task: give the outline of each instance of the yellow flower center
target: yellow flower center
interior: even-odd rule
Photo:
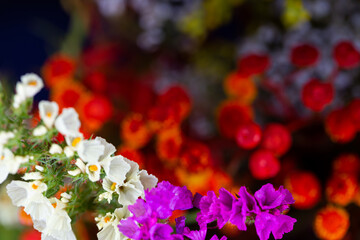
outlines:
[[[104,219],[105,224],[106,223],[109,222],[111,218],[108,216],[107,215]]]
[[[72,147],[76,147],[79,142],[81,141],[81,137],[75,137],[77,138],[73,139],[72,144],[71,142]]]
[[[98,170],[98,167],[95,165],[90,165],[89,168],[90,171],[94,172]]]
[[[113,191],[114,191],[116,187],[116,183],[112,183],[111,187],[109,188]]]
[[[32,80],[28,82],[28,85],[31,86],[37,86],[37,81],[36,80]]]
[[[52,113],[51,112],[47,112],[46,115],[49,119],[52,115]]]
[[[2,155],[0,158],[0,160],[4,160],[6,158]]]
[[[31,187],[35,190],[38,188],[38,185],[34,184],[33,183]]]
[[[57,203],[56,202],[51,205],[55,208],[57,207]]]

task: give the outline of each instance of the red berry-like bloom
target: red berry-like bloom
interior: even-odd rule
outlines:
[[[200,171],[204,169],[209,166],[211,155],[210,150],[207,145],[203,144],[203,143],[191,140],[187,140],[184,144],[180,154],[180,164],[189,171],[195,172]]]
[[[341,143],[345,143],[349,142],[354,139],[357,130],[350,116],[349,115],[349,111],[346,110],[348,109],[339,109],[332,112],[326,117],[325,122],[325,127],[327,132],[331,139],[335,142]]]
[[[349,215],[343,208],[332,206],[328,206],[321,209],[316,215],[314,222],[314,229],[316,234],[318,238],[326,240],[336,240],[343,239],[348,230],[349,226],[350,226]]]
[[[355,68],[355,67],[359,66],[360,60],[360,54],[354,46],[351,41],[344,41],[340,42],[335,46],[333,55],[335,60],[340,68],[349,69]]]
[[[353,199],[356,193],[357,188],[357,184],[356,179],[354,176],[343,174],[339,175],[334,175],[328,182],[326,188],[326,194],[329,201],[335,203],[339,205],[345,206],[349,204]]]
[[[76,69],[76,64],[74,60],[68,56],[60,54],[56,54],[51,57],[51,58],[47,60],[42,69],[42,71],[44,78],[45,82],[48,87],[52,87],[56,84],[63,81],[68,81],[72,79],[75,71]]]
[[[22,233],[21,234],[19,238],[21,240],[41,240],[41,233],[34,229],[29,229],[31,230],[27,230]]]
[[[270,60],[268,56],[268,55],[257,54],[253,53],[255,54],[251,54],[244,56],[239,60],[238,65],[238,70],[241,75],[248,76],[262,74],[267,70],[270,65]]]
[[[360,171],[360,160],[358,156],[354,154],[343,154],[338,157],[337,157],[333,163],[333,168],[335,173],[340,174],[345,174],[354,176],[358,176],[358,175]]]
[[[292,140],[291,137],[290,132],[283,125],[279,124],[270,124],[268,125],[267,125],[263,133],[263,137],[261,145],[262,147],[271,151],[276,155],[278,156],[282,155],[287,152],[291,145]]]
[[[107,81],[104,73],[103,73],[99,71],[94,71],[89,73],[84,77],[83,81],[86,86],[93,92],[98,93],[105,93],[107,88]]]
[[[349,115],[357,129],[358,130],[360,130],[360,99],[354,99],[349,105],[348,107]]]
[[[112,117],[113,113],[113,109],[112,105],[110,101],[107,97],[100,95],[94,95],[85,102],[83,106],[83,111],[85,119],[90,120],[95,120],[103,123],[110,119]]]
[[[329,104],[333,99],[334,97],[334,89],[332,84],[330,83],[323,83],[316,79],[312,79],[307,83],[304,86],[302,90],[302,100],[305,106],[309,108],[314,111],[319,112],[323,110],[325,106]]]
[[[191,107],[191,102],[190,98],[188,94],[182,87],[178,86],[173,86],[161,95],[160,95],[158,100],[158,104],[162,106],[170,106],[177,109],[179,111],[180,119],[183,120],[189,114]]]
[[[242,148],[247,149],[252,149],[256,147],[260,142],[262,133],[261,129],[258,124],[251,122],[249,122],[244,124],[239,127],[236,136],[236,141],[238,145]]]
[[[314,65],[318,62],[319,56],[320,55],[318,49],[311,45],[306,43],[294,47],[291,52],[291,56],[290,57],[293,64],[298,67],[308,67]]]
[[[249,106],[243,105],[236,101],[227,101],[222,104],[219,108],[218,113],[218,123],[220,131],[222,135],[228,138],[235,138],[237,133],[238,128],[242,125],[252,120],[252,110]]]
[[[299,172],[291,173],[285,180],[285,188],[289,190],[292,194],[295,200],[294,207],[301,209],[309,209],[315,206],[319,201],[321,197],[321,186],[317,176],[310,172],[301,171],[303,172]]]
[[[278,173],[280,169],[280,163],[279,161],[270,150],[261,149],[254,152],[250,158],[249,163],[250,172],[252,173],[253,177],[257,179],[262,180],[268,179],[276,176]]]

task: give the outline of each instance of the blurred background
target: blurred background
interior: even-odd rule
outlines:
[[[357,133],[360,128],[360,87],[359,83],[360,63],[360,2],[356,0],[256,0],[47,0],[28,1],[15,0],[0,2],[0,79],[11,92],[22,74],[33,72],[42,76],[47,87],[36,96],[35,101],[46,99],[58,102],[60,108],[73,107],[78,111],[82,122],[82,131],[87,138],[94,134],[103,137],[118,147],[118,153],[133,160],[161,180],[168,180],[177,185],[187,185],[190,190],[201,194],[224,187],[234,193],[245,184],[252,193],[269,181],[276,186],[283,185],[292,192],[296,202],[288,214],[298,220],[292,232],[286,234],[285,239],[360,239],[360,199],[359,182],[360,160],[360,140]],[[0,188],[0,239],[40,239],[26,216],[11,204],[5,193],[3,184]],[[90,213],[76,223],[75,228],[78,239],[96,239],[97,230]],[[253,225],[247,232],[240,232],[233,226],[227,225],[220,231],[230,239],[258,239]],[[37,108],[33,108],[34,117],[38,117]]]

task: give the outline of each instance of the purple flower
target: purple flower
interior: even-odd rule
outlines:
[[[270,237],[270,233],[272,232],[275,239],[280,239],[282,238],[284,233],[290,232],[293,228],[293,226],[296,221],[297,220],[286,215],[274,215],[266,212],[262,212],[256,216],[255,223],[256,230],[260,240],[266,240]]]
[[[236,200],[236,199],[230,192],[223,188],[222,188],[220,189],[219,190],[219,199],[218,201],[220,205],[220,215],[221,217],[218,216],[217,218],[218,222],[218,227],[221,229],[229,220],[232,214],[233,206]]]
[[[232,216],[231,214],[229,222],[237,226],[238,229],[242,231],[246,231],[247,230],[246,221],[246,216],[244,212],[242,211],[243,207],[242,209],[243,202],[239,200],[234,203],[232,211]]]
[[[247,191],[246,186],[245,188],[244,186],[240,188],[239,193],[239,201],[242,201],[242,214],[249,216],[253,214],[256,214],[260,212],[260,209],[254,197],[249,193]]]
[[[283,202],[285,198],[285,195],[280,191],[276,191],[272,184],[268,183],[268,184],[263,185],[254,195],[260,206],[262,210],[268,210],[276,208],[280,206]]]
[[[213,237],[209,240],[227,240],[227,238],[228,237],[224,236],[219,239],[217,236],[218,235],[213,235]]]
[[[175,219],[176,225],[176,232],[179,234],[183,234],[185,227],[185,222],[186,218],[184,216],[180,216],[182,217],[179,217]]]
[[[168,240],[172,238],[171,234],[173,231],[174,230],[170,226],[166,224],[156,223],[155,225],[151,227],[150,232],[150,236],[151,240]]]
[[[196,219],[198,223],[201,228],[205,227],[206,229],[208,223],[215,221],[217,217],[216,213],[219,212],[216,208],[217,204],[216,204],[218,200],[215,193],[212,191],[208,191],[206,196],[202,197],[199,205],[200,209],[200,211],[197,215]]]

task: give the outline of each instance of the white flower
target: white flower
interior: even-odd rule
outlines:
[[[155,187],[158,181],[158,180],[154,175],[150,174],[148,174],[146,170],[141,170],[139,174],[140,176],[140,180],[144,188],[144,190],[149,190]]]
[[[49,153],[53,155],[54,154],[60,154],[62,153],[62,149],[60,145],[56,144],[52,144],[49,150]]]
[[[38,181],[29,182],[19,181],[13,181],[6,186],[7,192],[13,203],[15,205],[19,207],[21,206],[24,207],[24,211],[31,216],[34,221],[41,221],[47,219],[51,215],[54,210],[49,200],[42,193],[47,190],[46,184]]]
[[[36,164],[35,169],[36,169],[41,172],[43,172],[44,168],[44,167],[37,165]]]
[[[37,75],[33,73],[29,73],[22,76],[21,77],[21,81],[23,85],[25,96],[28,98],[34,97],[43,87],[44,85],[42,79]]]
[[[39,113],[41,118],[46,126],[46,127],[50,129],[53,125],[57,116],[58,116],[59,111],[59,107],[57,103],[43,100],[44,101],[40,101],[39,106]]]
[[[74,176],[75,176],[81,173],[81,170],[80,169],[76,169],[74,170],[69,170],[68,173],[69,175]]]
[[[143,186],[140,181],[130,181],[121,186],[118,186],[116,190],[116,191],[119,195],[118,200],[118,202],[124,206],[130,205],[135,203],[138,198],[143,196],[144,195],[144,191]]]
[[[81,159],[77,159],[75,163],[75,164],[81,171],[81,172],[85,173],[86,171],[86,167],[84,163]]]
[[[109,160],[103,161],[101,163],[107,176],[111,181],[115,182],[119,185],[123,184],[126,178],[126,174],[130,171],[131,167],[131,165],[127,162],[126,162],[124,157],[120,155],[118,156],[113,157]]]
[[[19,168],[21,163],[26,162],[21,158],[23,157],[16,156],[7,148],[2,148],[4,149],[0,149],[0,183],[1,183],[7,178],[8,174],[16,174]]]
[[[67,144],[70,149],[74,151],[78,150],[78,149],[80,145],[81,141],[83,141],[83,134],[79,133],[75,134],[77,135],[71,136],[66,136],[65,139]]]
[[[97,235],[98,239],[101,240],[122,240],[129,239],[121,233],[120,232],[117,226],[118,225],[120,220],[126,218],[130,216],[130,213],[126,206],[122,208],[120,208],[116,209],[114,213],[108,213],[104,216],[100,216],[94,219],[99,223],[97,225],[100,231]]]
[[[102,143],[98,140],[83,140],[85,141],[81,141],[78,147],[78,151],[77,149],[80,158],[85,162],[98,162],[100,155],[101,157],[104,153],[105,146],[101,144]]]
[[[6,144],[7,144],[8,140],[16,136],[15,135],[13,132],[9,132],[1,131],[0,134],[0,148]]]
[[[33,130],[33,135],[36,136],[41,136],[45,134],[46,134],[47,130],[47,128],[45,126],[41,125],[37,127]]]
[[[79,117],[77,113],[74,108],[64,108],[62,112],[57,118],[55,122],[55,126],[58,131],[65,136],[75,136],[78,134],[81,123],[80,122]]]
[[[54,209],[53,213],[50,216],[45,222],[45,226],[43,226],[41,230],[42,234],[42,236],[41,234],[42,240],[76,240],[76,238],[72,230],[71,225],[71,220],[67,213],[64,209],[66,205],[62,202],[55,198],[51,198],[51,202]]]
[[[97,162],[89,162],[91,163],[87,163],[86,168],[86,173],[88,174],[89,178],[90,181],[95,182],[100,180],[100,176],[101,168],[100,164]]]

